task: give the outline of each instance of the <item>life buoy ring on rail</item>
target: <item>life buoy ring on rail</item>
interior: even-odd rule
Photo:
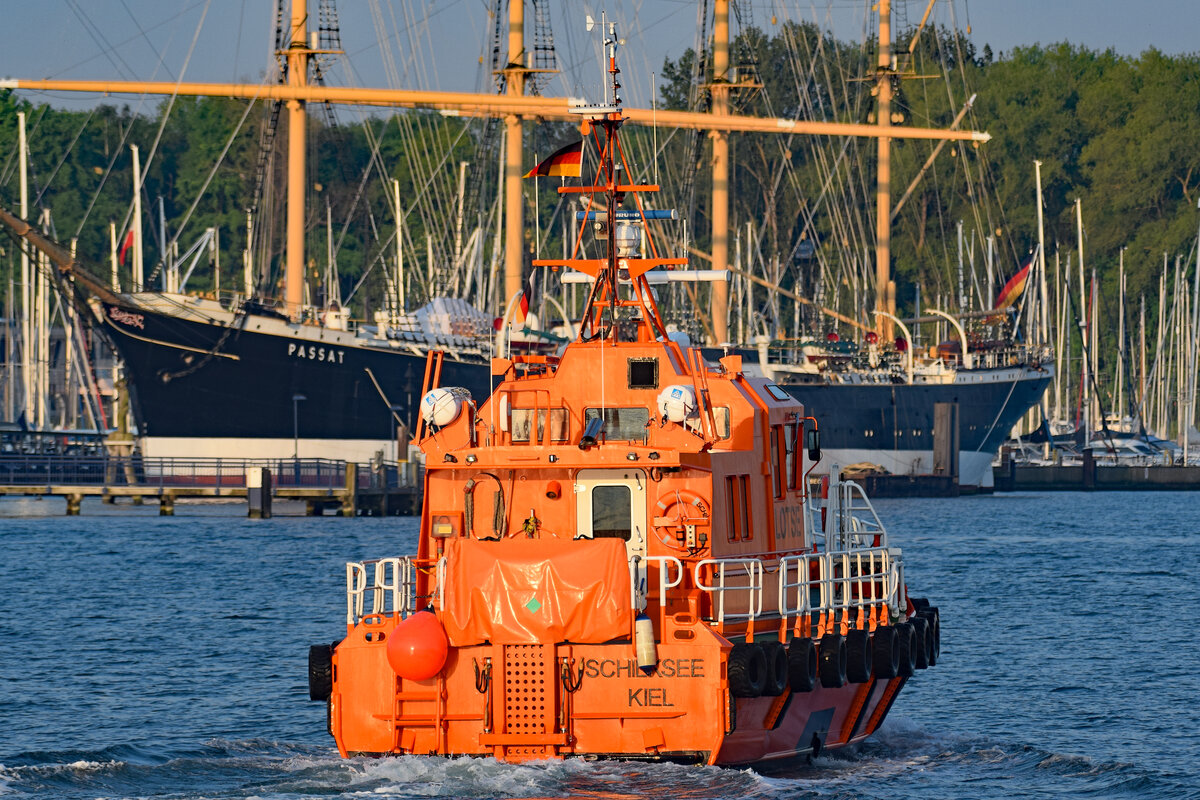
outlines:
[[[691,491],[679,489],[670,491],[661,498],[656,506],[653,524],[656,535],[664,545],[677,550],[687,550],[686,543],[677,538],[676,533],[689,525],[710,526],[711,517],[709,509],[703,498]]]

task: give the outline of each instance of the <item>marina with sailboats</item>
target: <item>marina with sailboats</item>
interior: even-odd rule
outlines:
[[[220,296],[219,247],[212,246],[213,297],[183,295],[180,265],[169,247],[160,257],[161,292],[144,289],[140,221],[112,240],[112,262],[118,264],[115,239],[130,241],[132,291],[121,291],[116,267],[111,288],[79,264],[74,265],[72,313],[85,307],[123,359],[136,447],[150,457],[211,457],[244,450],[262,457],[320,457],[362,461],[378,454],[395,461],[407,455],[392,434],[413,429],[412,406],[423,354],[433,347],[448,352],[447,369],[463,373],[456,382],[486,391],[488,356],[515,346],[552,351],[570,326],[560,314],[557,329],[535,320],[547,318],[546,298],[578,303],[578,295],[541,280],[539,314],[524,320],[529,248],[522,246],[521,113],[545,120],[569,117],[569,101],[536,95],[538,70],[499,55],[494,66],[503,94],[477,95],[329,87],[321,79],[339,40],[332,4],[321,4],[322,27],[310,38],[303,7],[277,10],[277,84],[259,86],[101,81],[16,81],[11,85],[26,89],[234,96],[266,101],[271,109],[261,138],[270,145],[287,130],[282,296],[274,300],[255,255],[270,224],[247,214],[243,291],[226,301]],[[740,95],[764,93],[753,77],[753,59],[730,65],[729,4],[719,1],[713,11],[711,68],[717,78],[703,85],[698,111],[628,109],[630,122],[708,132],[713,143],[710,212],[711,313],[679,334],[707,338],[711,353],[739,351],[806,404],[827,409],[827,463],[863,463],[881,473],[938,476],[971,489],[989,489],[991,460],[1013,424],[1035,402],[1051,373],[1044,346],[1012,343],[970,351],[980,335],[974,331],[957,350],[929,346],[911,335],[897,336],[889,232],[894,211],[888,197],[890,142],[913,139],[984,140],[985,134],[956,130],[961,114],[946,131],[894,125],[888,97],[908,67],[891,57],[888,3],[882,6],[875,91],[881,103],[872,124],[761,118],[731,113]],[[326,281],[312,284],[304,276],[306,230],[305,102],[382,104],[505,117],[504,179],[493,208],[497,235],[489,269],[484,263],[481,227],[473,231],[475,267],[468,266],[460,246],[465,193],[461,173],[458,205],[453,287],[475,287],[474,303],[429,293],[426,305],[410,310],[412,277],[404,268],[406,234],[378,245],[384,294],[372,322],[354,322],[343,307],[332,256],[327,259]],[[753,256],[730,258],[730,209],[728,139],[732,131],[769,131],[779,135],[862,136],[878,142],[874,273],[872,314],[862,298],[849,300],[862,314],[848,317],[753,274]],[[842,323],[849,319],[852,350],[832,356],[800,338],[763,340],[743,311],[755,308],[755,285],[765,283]],[[522,4],[508,4],[508,50],[525,51]],[[939,342],[964,338],[962,320],[936,309]],[[799,310],[788,334],[775,296],[768,293],[776,336],[801,337]],[[391,179],[390,216],[403,223],[410,200]],[[140,220],[143,183],[135,151],[133,220]],[[439,272],[429,235],[425,276]],[[1001,333],[1010,312],[992,316],[991,337]],[[817,230],[804,225],[796,233],[801,244]],[[935,414],[947,415],[937,444]],[[973,297],[959,317],[976,316]],[[326,224],[326,241],[332,251],[332,224]],[[732,307],[729,286],[741,295]],[[748,221],[746,245],[755,234]]]

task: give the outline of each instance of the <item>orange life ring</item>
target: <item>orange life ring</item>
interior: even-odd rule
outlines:
[[[655,533],[663,544],[677,550],[687,550],[686,546],[676,538],[675,532],[687,525],[709,525],[711,518],[710,510],[704,499],[695,493],[687,490],[677,489],[666,492],[656,505],[656,515],[653,521]]]

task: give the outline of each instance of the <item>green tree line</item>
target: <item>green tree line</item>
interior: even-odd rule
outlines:
[[[1027,260],[1038,240],[1034,161],[1041,161],[1047,259],[1070,252],[1077,266],[1075,200],[1082,201],[1085,268],[1099,271],[1102,312],[1115,313],[1117,264],[1123,248],[1131,304],[1144,292],[1150,309],[1155,308],[1165,252],[1173,270],[1176,255],[1187,257],[1194,270],[1200,194],[1200,55],[1170,55],[1151,49],[1134,58],[1067,44],[1021,47],[997,56],[986,45],[980,51],[960,34],[942,29],[921,33],[911,59],[904,53],[915,32],[900,33],[900,70],[915,77],[896,81],[895,121],[923,127],[947,127],[972,93],[977,99],[960,127],[990,132],[990,143],[945,145],[893,222],[892,254],[899,308],[910,314],[919,286],[923,305],[936,295],[957,297],[957,222],[974,238],[976,268],[981,270],[984,239],[994,237],[999,286]],[[873,258],[873,221],[876,148],[874,141],[747,134],[732,137],[732,221],[761,228],[765,251],[786,260],[805,236],[834,267]],[[748,114],[863,122],[874,122],[874,52],[839,42],[809,24],[783,24],[769,33],[749,28],[731,45],[732,79],[735,110]],[[690,51],[663,67],[662,102],[672,108],[696,108],[698,81],[711,80],[711,69],[699,76],[696,53]],[[708,176],[703,166],[711,151],[679,136],[667,161],[684,164],[696,174],[696,240],[701,249],[708,246]],[[892,201],[896,201],[937,147],[930,141],[892,140]],[[786,263],[785,284],[810,294],[818,288],[813,258]],[[855,221],[838,222],[841,206],[849,210]],[[1115,315],[1106,322],[1106,334],[1115,336]],[[827,298],[849,288],[824,286]]]

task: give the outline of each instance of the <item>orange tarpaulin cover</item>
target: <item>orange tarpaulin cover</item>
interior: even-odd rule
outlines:
[[[443,601],[443,623],[452,646],[464,646],[488,642],[496,644],[525,644],[551,642],[599,643],[629,635],[631,614],[630,583],[625,543],[618,539],[581,540],[537,539],[506,539],[496,542],[454,537],[446,541],[446,570]]]

